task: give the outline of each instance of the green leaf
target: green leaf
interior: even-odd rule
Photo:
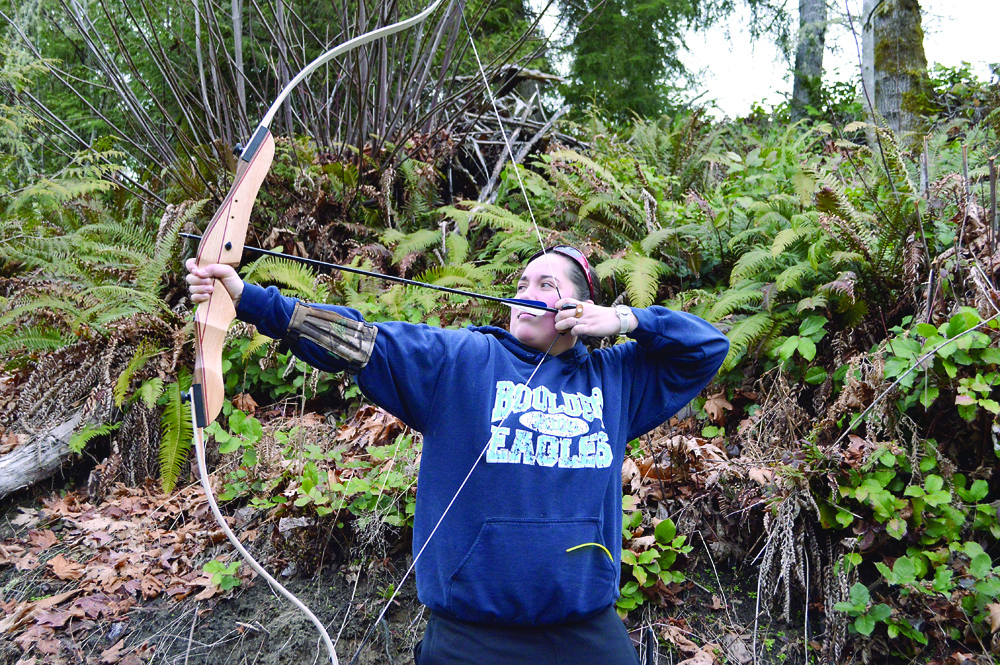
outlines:
[[[874,621],[885,621],[891,614],[891,609],[885,603],[881,603],[871,608],[870,615]]]
[[[936,492],[942,489],[944,481],[942,477],[935,474],[929,474],[925,480],[924,487],[925,491],[928,493]]]
[[[1000,403],[994,400],[990,399],[979,399],[978,404],[991,413],[995,415],[1000,414]]]
[[[939,333],[936,327],[930,324],[926,323],[921,323],[916,326],[916,332],[921,336],[925,338],[930,338],[935,336]]]
[[[980,354],[980,359],[985,363],[995,365],[1000,365],[1000,348],[990,347],[982,350]]]
[[[237,450],[241,447],[242,443],[241,439],[234,437],[229,437],[224,443],[220,443],[218,449],[220,453],[224,454],[231,453]]]
[[[811,385],[818,385],[823,383],[826,379],[828,375],[827,371],[821,367],[810,367],[805,374],[805,382]]]
[[[778,353],[779,357],[782,361],[786,361],[791,358],[797,348],[799,341],[799,337],[793,336],[786,339],[786,340],[778,349]]]
[[[988,493],[989,487],[987,481],[978,478],[972,485],[967,494],[968,498],[967,500],[971,502],[977,502],[984,498]]]
[[[953,338],[978,324],[981,320],[978,314],[970,308],[964,307],[961,311],[950,319],[946,331],[947,338]]]
[[[672,519],[667,518],[657,524],[654,532],[655,538],[658,543],[666,545],[672,542],[676,535],[676,526]]]
[[[852,586],[849,592],[849,597],[854,606],[864,608],[870,603],[870,595],[866,586],[859,582]]]
[[[799,338],[798,347],[799,353],[808,361],[812,361],[815,357],[817,350],[815,342],[808,338]]]
[[[823,327],[828,321],[824,316],[810,316],[803,321],[799,329],[799,336],[808,337],[815,340],[822,338],[824,332]]]
[[[911,559],[907,557],[900,557],[895,563],[893,567],[893,576],[896,584],[903,584],[915,582],[916,567]]]
[[[930,407],[939,394],[939,389],[933,386],[929,386],[920,393],[920,402],[924,407],[925,409]]]
[[[863,635],[868,636],[873,632],[875,625],[875,619],[869,615],[861,615],[856,618],[854,625],[858,632]]]
[[[978,579],[980,579],[986,576],[992,572],[992,560],[989,554],[983,553],[972,558],[969,567],[969,573]]]

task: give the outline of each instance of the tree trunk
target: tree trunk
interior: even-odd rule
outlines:
[[[53,475],[72,455],[68,444],[74,433],[82,425],[83,413],[81,409],[67,421],[57,425],[0,457],[0,499],[15,491],[28,487]]]
[[[823,58],[825,50],[825,36],[827,25],[827,9],[826,0],[799,0],[799,30],[795,61],[792,104],[792,116],[795,121],[807,115],[806,106],[818,107],[823,67]]]
[[[890,128],[902,137],[905,142],[911,142],[915,137],[906,135],[919,131],[921,127],[921,112],[927,80],[927,62],[924,50],[919,0],[883,0],[873,8],[870,19],[872,38],[866,44],[870,49],[867,59],[871,62],[872,71],[871,75],[872,87],[869,91],[876,110]]]
[[[234,40],[235,80],[239,104],[240,134],[244,133],[243,127],[247,124],[242,122],[247,116],[247,111],[244,67],[242,45],[242,13],[243,5],[242,0],[232,0],[232,23]]]

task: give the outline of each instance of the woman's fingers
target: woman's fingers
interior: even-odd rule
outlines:
[[[558,311],[555,317],[555,328],[561,332],[569,332],[575,336],[585,336],[600,337],[613,335],[619,333],[620,325],[617,315],[613,309],[596,305],[591,301],[582,302],[574,299],[562,299],[555,304]]]
[[[227,290],[234,303],[238,303],[243,289],[243,283],[234,269],[230,266],[223,264],[213,264],[202,267],[198,266],[196,260],[192,258],[187,260],[185,264],[188,274],[185,278],[189,287],[189,291],[192,302],[197,303],[206,302],[215,290],[216,280],[221,282],[223,287]]]

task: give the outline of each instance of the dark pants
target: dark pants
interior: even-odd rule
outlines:
[[[423,639],[414,649],[416,665],[639,665],[639,657],[623,624],[612,606],[590,618],[572,623],[539,627],[500,626],[459,621],[432,612]]]

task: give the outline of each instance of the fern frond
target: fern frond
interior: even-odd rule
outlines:
[[[804,298],[798,302],[795,310],[798,315],[805,311],[824,309],[828,306],[828,300],[825,295],[819,294],[815,294],[810,297]]]
[[[117,379],[113,391],[114,402],[116,407],[121,408],[125,398],[125,394],[131,382],[133,375],[152,357],[160,353],[163,349],[154,348],[147,340],[143,340],[137,348],[133,357]]]
[[[285,295],[297,297],[310,302],[326,302],[327,290],[321,286],[316,273],[310,266],[294,261],[277,257],[262,257],[249,265],[241,271],[245,281],[258,284],[276,284]]]
[[[6,327],[24,318],[44,314],[46,310],[58,312],[75,317],[80,317],[82,310],[77,305],[65,299],[53,296],[43,295],[28,301],[24,304],[13,307],[0,317],[0,328]]]
[[[105,423],[100,425],[86,424],[78,431],[73,434],[67,444],[68,448],[75,454],[80,454],[86,446],[87,443],[98,436],[104,436],[116,430],[120,427],[121,423]]]
[[[730,277],[730,285],[735,286],[743,280],[757,276],[766,270],[774,267],[778,264],[768,248],[755,248],[742,255],[736,263],[732,270]]]
[[[856,281],[856,275],[850,271],[844,271],[839,274],[835,280],[817,287],[817,292],[827,295],[840,295],[845,296],[851,301],[855,301],[855,293],[854,289]]]
[[[856,252],[840,251],[833,251],[830,256],[830,262],[835,267],[839,267],[848,264],[858,263],[864,260],[864,257],[860,254]]]
[[[662,244],[668,240],[677,236],[678,230],[670,227],[658,229],[651,233],[641,240],[640,246],[646,254],[650,254]]]
[[[715,322],[739,310],[746,310],[753,306],[758,306],[762,303],[764,295],[761,289],[761,285],[757,283],[737,289],[730,289],[714,302],[708,313],[708,320]]]
[[[203,199],[186,206],[181,214],[176,215],[160,228],[157,239],[148,259],[140,268],[135,280],[136,288],[147,293],[159,293],[159,288],[162,284],[162,277],[167,271],[168,266],[175,256],[175,250],[178,234],[185,224],[199,216],[209,199]]]
[[[73,338],[65,337],[60,331],[50,328],[44,328],[35,326],[24,328],[19,328],[8,336],[6,335],[0,336],[0,356],[7,356],[22,355],[26,353],[38,351],[50,351],[60,349],[71,342]]]
[[[810,262],[806,261],[800,261],[787,268],[779,274],[775,280],[775,287],[778,293],[782,293],[789,290],[802,288],[802,279],[809,274],[816,274]]]
[[[472,222],[476,221],[490,228],[513,233],[526,233],[533,230],[532,223],[501,207],[491,204],[471,202],[466,202],[460,205],[469,206],[469,210],[453,206],[444,206],[437,210],[448,218],[456,221],[463,234],[467,234],[469,228]]]
[[[725,371],[732,369],[741,357],[746,354],[751,345],[767,336],[774,326],[776,322],[768,312],[760,312],[735,322],[727,334],[730,342],[730,349],[721,369]]]
[[[727,243],[727,248],[734,251],[737,251],[742,248],[751,246],[763,241],[767,238],[763,230],[756,227],[749,227],[735,234]]]
[[[433,229],[419,229],[406,235],[397,245],[393,251],[393,263],[398,264],[407,256],[415,253],[419,254],[441,244],[441,231]]]
[[[162,489],[166,493],[171,492],[175,486],[182,464],[187,458],[192,444],[193,429],[190,410],[186,408],[181,396],[182,385],[186,388],[190,381],[190,375],[182,370],[177,382],[168,385],[166,390],[167,398],[161,417],[161,427],[162,433],[159,451],[159,463]]]
[[[449,233],[445,239],[445,243],[447,250],[447,263],[455,265],[467,262],[470,248],[469,242],[463,235],[456,233]]]
[[[265,347],[274,341],[272,338],[266,336],[256,331],[247,345],[242,354],[242,360],[246,361],[256,353],[260,349]]]
[[[634,306],[644,308],[650,306],[653,302],[659,287],[659,277],[668,272],[667,266],[661,261],[645,256],[634,254],[629,259],[622,275],[630,301]]]
[[[815,227],[802,227],[800,228],[790,228],[782,230],[776,235],[771,247],[771,253],[773,257],[779,257],[787,251],[797,243],[803,241],[807,241],[814,236],[819,229]]]

